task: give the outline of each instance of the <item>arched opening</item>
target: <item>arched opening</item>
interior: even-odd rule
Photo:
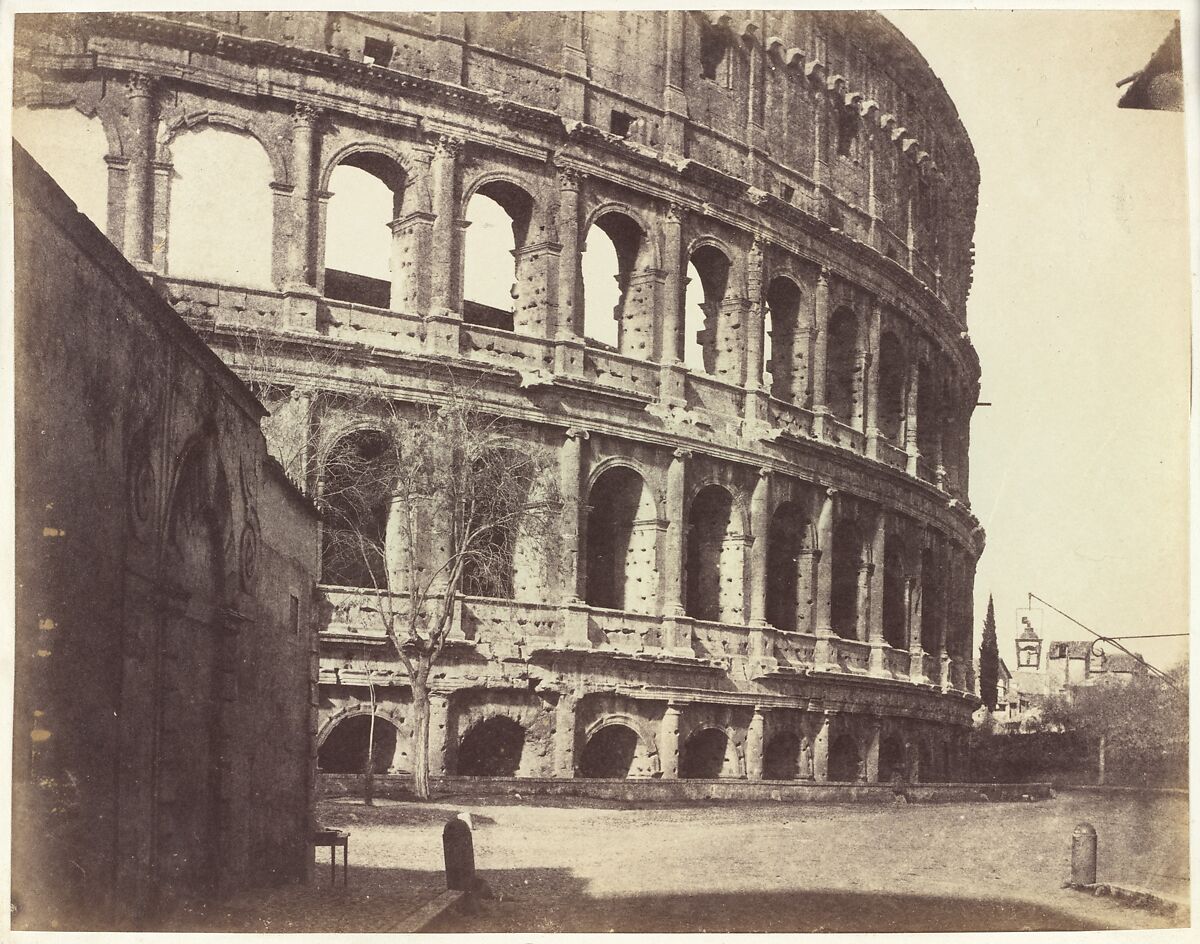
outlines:
[[[628,467],[614,467],[604,471],[597,479],[590,490],[587,523],[586,591],[584,600],[591,606],[647,613],[654,593],[646,577],[653,571],[657,522],[653,499],[639,474]]]
[[[521,250],[526,244],[533,213],[533,200],[523,189],[507,181],[492,181],[480,187],[470,198],[465,213],[467,226],[464,243],[463,280],[463,314],[465,322],[511,331],[516,328],[515,317],[523,280]]]
[[[785,401],[803,403],[805,391],[797,389],[797,380],[802,369],[801,360],[803,356],[796,343],[801,297],[800,289],[790,278],[778,277],[771,281],[766,294],[766,303],[769,314],[769,330],[765,332],[764,347],[764,361],[767,374],[766,385],[772,396]]]
[[[688,519],[686,574],[686,614],[701,620],[734,622],[740,615],[742,603],[742,549],[736,540],[732,498],[729,492],[719,485],[710,485],[700,490],[692,502]]]
[[[931,547],[922,550],[921,590],[922,594],[922,602],[920,626],[921,649],[927,653],[936,653],[939,647],[938,632],[939,616],[943,603],[943,588],[937,557]]]
[[[608,724],[595,733],[588,741],[580,755],[579,776],[586,778],[624,779],[629,776],[638,750],[639,740],[637,733],[631,728],[623,724]]]
[[[473,464],[473,474],[463,504],[471,508],[471,515],[458,539],[462,542],[462,590],[465,595],[509,599],[514,597],[516,554],[522,523],[519,511],[529,496],[528,490],[534,483],[528,478],[529,467],[513,459],[510,446],[500,448],[507,451],[489,451],[477,456]],[[515,488],[515,476],[525,476]]]
[[[583,293],[583,331],[586,339],[633,356],[647,356],[650,339],[649,298],[634,290],[631,284],[644,243],[644,235],[639,225],[626,214],[610,211],[597,218],[589,228],[581,261]]]
[[[829,747],[828,762],[828,780],[836,782],[857,782],[865,779],[865,767],[856,740],[848,734],[842,734],[832,739]]]
[[[683,363],[688,368],[710,374],[718,373],[718,326],[721,306],[725,296],[730,268],[730,261],[718,248],[708,244],[699,246],[689,258],[685,295]]]
[[[921,740],[918,747],[919,765],[916,779],[923,783],[936,782],[938,778],[934,758],[934,753],[927,741]]]
[[[793,732],[781,732],[770,737],[765,746],[763,756],[763,780],[795,780],[799,777],[800,745],[799,736]]]
[[[848,519],[838,523],[834,530],[832,546],[832,575],[830,619],[833,631],[840,637],[851,639],[857,637],[859,583],[859,577],[862,566],[862,539],[856,524]]]
[[[400,308],[407,299],[406,280],[399,237],[393,234],[393,223],[402,216],[404,177],[403,170],[389,158],[373,153],[358,153],[347,158],[331,172],[328,188],[331,192],[326,214],[324,293],[329,298],[382,308]]]
[[[686,779],[715,779],[721,777],[726,763],[726,755],[729,745],[727,736],[723,731],[713,728],[706,728],[694,732],[688,737],[681,752],[679,767],[679,777]]]
[[[949,782],[954,778],[955,766],[953,762],[953,750],[950,742],[943,742],[940,754],[940,775],[943,781]]]
[[[938,379],[932,368],[923,362],[919,367],[917,395],[917,447],[922,459],[924,470],[923,478],[931,479],[936,467],[940,461],[941,429],[943,420],[943,400]]]
[[[767,578],[766,619],[769,624],[781,630],[796,631],[799,623],[799,609],[802,602],[799,598],[799,569],[807,523],[800,506],[792,502],[784,502],[776,510],[771,522],[767,554]]]
[[[108,216],[108,171],[105,161],[108,151],[108,143],[101,120],[94,116],[89,118],[74,108],[45,108],[33,109],[22,107],[12,111],[12,135],[58,184],[76,205],[102,232],[106,231]]]
[[[372,739],[370,714],[361,714],[348,717],[336,723],[318,750],[318,768],[325,773],[364,773],[367,768],[369,743],[374,745],[370,752],[371,768],[375,774],[385,774],[391,769],[398,741],[397,727],[390,721],[377,715],[374,720],[374,730]]]
[[[182,132],[171,145],[172,165],[168,221],[167,270],[173,275],[243,286],[269,287],[272,283],[272,169],[267,154],[252,135],[206,126]]]
[[[848,426],[857,426],[860,414],[861,367],[858,340],[858,319],[854,312],[847,308],[839,308],[830,318],[827,336],[826,361],[826,394],[827,406],[836,420]]]
[[[492,717],[476,723],[466,732],[459,745],[457,755],[457,771],[460,776],[488,777],[515,777],[520,767],[525,739],[525,732],[521,725],[510,719],[502,717]]]
[[[907,648],[906,633],[906,616],[904,554],[903,542],[895,535],[888,535],[885,541],[883,582],[882,619],[884,640],[890,646],[897,649]]]
[[[383,588],[387,586],[386,561],[387,523],[391,500],[392,477],[389,472],[392,451],[387,437],[376,430],[359,430],[346,435],[333,446],[324,465],[321,487],[322,533],[322,583],[363,588]]]
[[[879,759],[879,781],[887,783],[897,778],[903,779],[907,777],[903,743],[897,737],[885,737],[880,740]]]
[[[885,331],[880,338],[877,420],[880,433],[895,444],[900,442],[905,414],[904,391],[906,380],[906,366],[903,348],[895,335]]]

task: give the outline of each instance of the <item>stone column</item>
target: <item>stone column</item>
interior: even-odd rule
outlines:
[[[431,776],[445,776],[447,772],[447,756],[449,712],[449,698],[447,694],[433,691],[429,696],[430,702],[429,737],[429,772]]]
[[[691,454],[690,450],[676,449],[673,454],[667,473],[666,499],[668,520],[666,538],[666,548],[663,577],[663,615],[668,617],[684,615],[683,595],[686,513],[685,507],[686,467]]]
[[[883,619],[883,603],[886,563],[885,548],[887,521],[884,513],[880,512],[876,518],[876,526],[872,541],[868,594],[869,605],[868,628],[868,638],[871,648],[869,656],[869,671],[871,675],[882,676],[887,675]]]
[[[688,15],[682,10],[670,10],[663,14],[666,20],[666,40],[663,102],[665,113],[663,123],[663,151],[669,154],[682,155],[685,147],[685,128],[688,112],[686,95],[684,91],[683,68],[685,49],[685,36],[684,17]]]
[[[288,290],[311,294],[315,293],[312,266],[313,228],[314,216],[312,203],[314,170],[318,163],[316,126],[319,116],[319,109],[304,103],[298,103],[293,114],[293,147],[292,236],[286,247]]]
[[[814,433],[819,439],[824,433],[824,424],[829,412],[827,401],[827,354],[829,307],[829,271],[822,267],[818,279],[814,305],[812,390],[813,388],[812,410],[814,414]]]
[[[586,497],[582,494],[584,470],[583,443],[590,437],[587,430],[573,427],[566,430],[564,442],[560,452],[560,485],[563,502],[563,549],[566,556],[565,567],[565,596],[568,603],[580,603],[585,596],[586,578],[586,559],[582,552],[581,543],[585,538],[585,525],[582,511]]]
[[[553,748],[554,752],[554,764],[553,777],[568,779],[575,777],[575,762],[576,708],[577,700],[574,695],[564,693],[560,696],[555,709],[555,722]]]
[[[958,569],[957,556],[952,547],[947,547],[945,554],[944,578],[942,582],[942,594],[939,602],[941,611],[938,615],[936,649],[938,660],[938,680],[942,691],[948,691],[953,687],[952,664],[947,639],[952,624],[956,623],[956,609],[954,599],[957,592],[956,580]]]
[[[665,400],[683,401],[684,370],[681,359],[681,340],[686,262],[683,257],[682,224],[684,209],[676,204],[671,204],[662,222],[664,255],[663,266],[665,271],[658,351],[662,372],[660,397]]]
[[[813,749],[814,771],[814,779],[819,782],[828,782],[828,764],[830,733],[832,719],[834,712],[830,710],[825,710],[822,715],[820,727],[814,740]]]
[[[868,341],[868,350],[866,356],[866,381],[864,426],[866,435],[866,454],[872,458],[877,458],[880,433],[878,425],[878,410],[880,369],[879,354],[881,327],[881,307],[878,300],[872,299],[869,312]]]
[[[458,297],[458,273],[461,263],[458,193],[458,159],[463,147],[463,140],[451,136],[441,135],[436,139],[434,156],[431,163],[433,212],[435,216],[433,223],[431,261],[431,305],[434,315],[461,311],[461,301]]]
[[[678,778],[679,752],[679,724],[680,712],[678,708],[673,705],[668,704],[662,718],[658,740],[658,745],[661,774],[661,778],[665,780]]]
[[[872,719],[869,723],[869,736],[865,764],[865,776],[867,782],[874,783],[879,781],[880,724],[879,720]]]
[[[765,132],[763,122],[765,99],[765,71],[762,41],[757,39],[749,44],[749,55],[746,136],[748,147],[748,176],[752,186],[761,188],[765,182],[761,154],[765,147]],[[754,16],[761,20],[763,14],[759,13]],[[760,32],[759,36],[765,39],[765,33]]]
[[[770,468],[763,467],[758,470],[758,475],[751,499],[750,511],[752,538],[750,568],[750,597],[747,615],[747,621],[750,626],[764,627],[768,624],[765,615],[769,532],[770,534]]]
[[[919,359],[915,355],[909,366],[909,376],[906,407],[905,442],[907,457],[907,471],[909,475],[915,476],[919,475],[918,422],[917,410],[919,386]]]
[[[150,237],[152,225],[152,193],[151,176],[155,150],[154,79],[144,73],[134,72],[129,75],[126,90],[128,104],[130,133],[128,142],[127,189],[125,205],[125,254],[137,267],[144,270],[152,268]]]
[[[835,515],[836,489],[828,489],[821,506],[816,529],[819,547],[816,553],[816,565],[815,609],[812,625],[817,638],[814,653],[814,662],[819,666],[831,664],[834,660],[833,633],[831,621],[832,586],[832,545]]]
[[[761,707],[756,706],[747,731],[746,750],[746,774],[748,780],[759,780],[763,779],[764,749],[764,738],[765,720]]]
[[[557,228],[560,246],[558,284],[558,312],[555,335],[557,341],[577,340],[582,334],[582,313],[579,309],[580,260],[579,203],[580,173],[572,168],[565,168],[558,173],[559,193]]]
[[[923,616],[923,557],[919,552],[915,557],[915,573],[907,578],[906,585],[906,613],[910,659],[909,674],[910,682],[925,683],[927,679],[924,669],[924,653],[921,636],[921,631]]]

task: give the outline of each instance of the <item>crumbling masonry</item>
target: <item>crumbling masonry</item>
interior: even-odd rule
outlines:
[[[464,595],[454,637],[434,682],[434,773],[558,777],[725,777],[828,780],[951,779],[961,774],[972,696],[972,579],[984,536],[968,505],[968,436],[980,370],[965,327],[978,173],[972,149],[949,98],[916,49],[878,14],[774,11],[726,14],[579,11],[563,13],[210,13],[23,16],[17,30],[17,107],[77,111],[104,127],[109,236],[234,367],[247,372],[247,333],[274,341],[272,425],[313,430],[313,446],[282,460],[317,495],[330,438],[340,393],[380,384],[399,400],[438,399],[432,364],[448,364],[537,442],[557,448],[568,511],[565,572],[514,564],[511,600]],[[325,573],[321,647],[320,764],[336,772],[361,765],[373,691],[379,769],[408,770],[408,687],[351,576]],[[234,137],[257,159],[219,172],[246,180],[261,166],[262,216],[237,222],[261,234],[261,276],[181,271],[174,262],[187,233],[171,220],[189,178],[173,165],[178,150]],[[339,169],[361,170],[387,189],[389,279],[325,265]],[[491,201],[512,221],[512,306],[467,297],[471,201]],[[616,261],[615,342],[599,343],[589,325],[580,254],[607,239]],[[206,237],[220,241],[224,224],[216,209]]]

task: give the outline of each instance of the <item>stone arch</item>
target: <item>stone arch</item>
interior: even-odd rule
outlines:
[[[53,100],[48,100],[41,95],[40,90],[29,89],[27,94],[22,94],[20,90],[13,90],[13,110],[26,109],[32,112],[40,111],[73,110],[89,119],[98,119],[105,136],[107,147],[106,157],[121,158],[125,156],[124,138],[119,124],[108,109],[98,107],[96,102],[90,100],[85,96],[71,92]]]
[[[799,631],[801,608],[808,604],[809,575],[801,572],[804,551],[811,548],[811,522],[804,506],[797,502],[789,500],[777,504],[772,516],[768,535],[756,535],[754,540],[767,539],[767,590],[765,614],[768,623],[778,629],[789,631]]]
[[[337,167],[356,159],[375,156],[384,160],[394,166],[399,176],[398,183],[403,184],[413,180],[419,175],[420,170],[410,156],[401,150],[383,142],[354,141],[344,145],[328,156],[323,162],[319,180],[319,190],[328,191],[330,184],[330,178]]]
[[[317,737],[318,768],[327,773],[361,773],[365,770],[368,757],[368,742],[374,743],[370,755],[373,772],[379,775],[398,770],[397,760],[404,742],[402,718],[399,722],[392,713],[381,709],[375,711],[374,736],[372,740],[370,720],[372,713],[368,704],[358,710],[346,709],[329,719]]]
[[[591,606],[645,613],[652,612],[657,588],[649,577],[655,570],[658,525],[657,502],[640,474],[628,465],[611,464],[594,479],[589,487],[586,529],[585,602]]]
[[[835,633],[844,638],[856,638],[859,618],[859,582],[864,560],[863,536],[857,522],[851,518],[841,518],[834,527],[832,542],[832,584],[830,594],[830,622]]]
[[[922,650],[930,654],[936,654],[939,648],[942,610],[946,589],[939,556],[931,545],[926,545],[921,552],[921,596],[920,641]]]
[[[587,486],[588,492],[603,473],[614,468],[626,468],[638,474],[653,500],[657,514],[661,517],[665,509],[665,498],[660,489],[654,485],[655,471],[637,458],[626,455],[612,455],[598,461],[590,466],[587,476]]]
[[[628,218],[640,232],[641,238],[635,260],[635,271],[650,268],[657,268],[659,264],[659,247],[656,240],[654,227],[650,225],[644,213],[626,202],[615,200],[604,200],[588,211],[584,218],[582,229],[584,233],[602,217],[612,214],[617,214]]]
[[[172,147],[177,138],[183,133],[196,130],[206,125],[248,135],[256,140],[269,160],[273,175],[273,184],[288,187],[293,185],[288,157],[278,145],[277,137],[263,131],[255,121],[244,119],[228,113],[215,111],[195,111],[182,115],[171,122],[161,124],[156,145],[156,162],[168,164],[172,162]]]
[[[780,400],[803,403],[806,395],[807,351],[800,341],[803,336],[801,329],[801,305],[803,293],[799,282],[789,274],[778,274],[769,280],[765,294],[765,306],[768,324],[764,326],[764,337],[768,343],[764,344],[764,370],[770,375],[769,388],[771,395]]]
[[[456,773],[461,776],[490,777],[518,777],[522,764],[522,756],[526,748],[527,731],[521,723],[503,713],[494,713],[479,719],[464,732],[458,743],[456,753]]]
[[[693,727],[680,747],[679,775],[680,779],[713,779],[738,776],[740,771],[735,742],[726,729],[716,725],[703,724]]]
[[[709,484],[697,490],[688,506],[685,575],[685,608],[688,615],[699,620],[741,623],[744,604],[745,532],[739,529],[735,516],[733,495],[723,485]]]
[[[483,174],[465,189],[462,204],[462,217],[468,225],[463,243],[463,316],[466,323],[545,336],[545,305],[538,302],[542,274],[537,271],[536,260],[526,249],[539,219],[540,208],[534,195],[538,191],[516,176],[500,171]],[[495,272],[512,271],[512,279],[506,297],[502,279],[496,279]],[[511,262],[503,258],[506,254],[512,257]]]
[[[214,120],[215,116],[205,113],[189,124],[180,119],[160,148],[161,161],[171,169],[165,181],[167,211],[165,269],[173,275],[237,285],[273,286],[275,200],[271,175],[281,173],[280,167],[272,167],[272,156],[246,122]],[[235,176],[225,172],[231,161],[239,168]]]
[[[586,778],[649,778],[659,776],[661,772],[660,762],[653,742],[638,719],[626,714],[605,715],[588,726],[583,733],[583,745],[577,766],[579,776]]]
[[[906,412],[905,393],[907,382],[907,356],[903,342],[893,330],[884,330],[880,336],[878,356],[879,360],[879,377],[877,414],[877,422],[880,433],[894,443],[900,444]]]
[[[322,457],[318,486],[323,501],[321,579],[324,583],[367,588],[387,587],[387,543],[391,496],[385,478],[389,446],[389,436],[372,424],[364,423],[343,432],[329,444]]]
[[[733,255],[726,244],[712,236],[701,236],[691,242],[686,253],[687,265],[683,323],[684,331],[682,358],[685,366],[713,375],[719,374],[721,365],[719,332],[722,308],[734,282]]]
[[[652,351],[654,322],[654,290],[644,274],[655,269],[656,252],[644,222],[624,205],[609,202],[592,212],[583,228],[585,250],[581,256],[582,277],[580,283],[583,308],[583,334],[591,340],[606,343],[629,356],[648,357]],[[610,276],[616,285],[606,285],[605,280]],[[593,234],[593,228],[601,232],[600,238]]]
[[[802,740],[799,731],[788,728],[770,734],[765,741],[763,755],[763,780],[794,780],[799,778],[801,773],[800,766]]]
[[[110,220],[108,161],[123,155],[122,143],[114,122],[97,109],[76,100],[60,103],[37,103],[15,107],[12,112],[11,131],[14,140],[18,141],[69,196],[81,212],[94,222],[100,230],[114,235],[114,224],[120,220]],[[98,153],[101,137],[96,134],[91,148],[86,147],[87,132],[81,136],[65,128],[62,133],[36,133],[35,127],[48,121],[61,125],[63,120],[59,116],[66,116],[69,122],[85,122],[103,134],[103,153]]]
[[[903,738],[893,732],[881,734],[879,751],[878,780],[883,783],[890,782],[898,777],[903,780],[908,779],[907,761],[905,754]]]
[[[940,372],[931,357],[925,357],[920,360],[918,367],[917,408],[917,448],[925,468],[923,477],[930,479],[940,460],[945,399]]]
[[[341,148],[323,169],[321,193],[324,232],[319,242],[322,259],[318,276],[320,292],[329,298],[386,309],[412,311],[417,303],[415,260],[419,258],[418,229],[395,225],[404,215],[404,204],[408,199],[410,176],[406,164],[395,150],[357,142]],[[374,232],[369,239],[366,229],[370,226]]]
[[[884,642],[896,649],[907,649],[905,587],[906,583],[905,564],[906,556],[904,540],[898,533],[890,532],[884,538],[884,558],[882,562],[883,570],[882,623]]]
[[[831,314],[827,331],[826,366],[826,397],[827,405],[834,418],[847,426],[855,426],[861,418],[862,365],[860,355],[860,319],[854,309],[846,305],[841,305]]]
[[[828,780],[836,782],[857,782],[865,779],[864,757],[858,741],[851,733],[843,731],[831,736],[828,754]]]

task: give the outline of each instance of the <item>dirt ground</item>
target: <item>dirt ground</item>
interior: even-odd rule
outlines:
[[[1181,797],[1096,798],[1066,794],[1053,800],[1030,803],[896,805],[722,804],[632,809],[616,803],[558,801],[552,807],[514,798],[458,799],[425,804],[381,800],[371,809],[352,799],[323,800],[318,811],[322,824],[351,830],[349,890],[330,887],[328,850],[318,852],[315,887],[295,887],[244,897],[190,925],[197,930],[386,931],[443,889],[441,827],[457,811],[473,814],[476,864],[494,895],[470,914],[448,915],[430,930],[535,932],[570,931],[892,931],[1124,929],[1186,926],[1187,918],[1159,915],[1060,887],[1068,876],[1071,832],[1078,822],[1090,821],[1100,834],[1098,881],[1144,888],[1179,899],[1187,898],[1187,800]]]

